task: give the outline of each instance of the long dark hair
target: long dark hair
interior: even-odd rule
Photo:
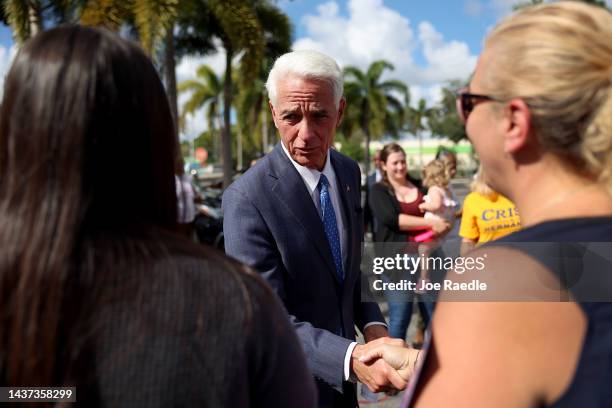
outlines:
[[[95,253],[98,236],[123,237],[145,229],[173,230],[176,219],[176,199],[173,173],[175,152],[174,125],[165,92],[153,65],[138,47],[105,30],[68,26],[42,32],[25,44],[16,57],[6,79],[0,118],[0,313],[2,332],[0,339],[0,376],[11,385],[44,385],[57,382],[56,361],[62,343],[61,328],[76,300],[87,296],[75,282],[92,278],[77,275],[83,264],[94,264],[94,259],[82,259],[82,255]]]

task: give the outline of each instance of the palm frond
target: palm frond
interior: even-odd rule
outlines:
[[[343,71],[345,79],[345,81],[350,81],[354,79],[356,82],[363,83],[366,81],[366,74],[363,73],[359,68],[352,66],[346,66]]]
[[[394,66],[390,62],[383,60],[378,60],[371,64],[368,69],[367,73],[367,77],[373,80],[378,80],[385,69],[394,70]]]
[[[22,0],[5,0],[3,6],[4,12],[7,18],[8,23],[12,30],[15,41],[21,44],[26,41],[31,35],[31,29],[29,15],[29,10],[28,1]]]
[[[178,0],[133,0],[133,5],[132,10],[136,27],[139,33],[141,45],[148,55],[154,55],[154,50],[156,46],[172,26],[177,14]]]
[[[130,14],[133,0],[87,0],[80,11],[80,23],[89,26],[97,26],[104,27],[113,31],[117,31]]]
[[[262,30],[254,10],[245,1],[235,0],[210,0],[212,5],[211,9],[218,20],[223,31],[225,38],[222,39],[227,47],[231,47],[231,51],[235,53],[242,51],[241,65],[242,77],[244,81],[249,81],[254,79],[259,72],[259,65],[263,56],[264,43]]]

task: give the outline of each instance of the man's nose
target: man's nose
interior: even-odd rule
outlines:
[[[304,117],[301,122],[298,134],[300,139],[304,140],[306,142],[313,140],[316,136],[315,130],[312,121],[311,121],[305,117]]]

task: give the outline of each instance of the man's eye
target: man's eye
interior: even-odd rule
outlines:
[[[300,117],[296,114],[288,114],[283,117],[284,120],[293,121],[297,120]]]

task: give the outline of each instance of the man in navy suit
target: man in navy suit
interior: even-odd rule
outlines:
[[[382,343],[403,344],[401,340],[387,338],[387,328],[377,304],[360,302],[360,267],[363,224],[360,200],[360,172],[356,162],[331,149],[336,128],[340,122],[345,107],[341,70],[332,58],[313,51],[298,51],[283,55],[275,63],[266,83],[273,119],[282,139],[274,149],[227,189],[223,197],[225,246],[227,254],[250,266],[263,276],[283,302],[300,339],[311,370],[317,380],[320,407],[357,407],[355,381],[361,381],[374,391],[383,391],[406,386],[398,374],[381,359],[369,366],[360,362],[359,357],[372,347]],[[363,332],[367,344],[355,344],[355,324]]]

